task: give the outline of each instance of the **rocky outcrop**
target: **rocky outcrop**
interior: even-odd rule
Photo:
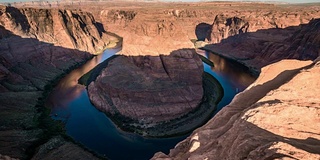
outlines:
[[[296,27],[290,27],[283,29],[272,29],[260,30],[256,32],[243,34],[231,37],[218,44],[205,45],[204,49],[208,50],[242,62],[251,67],[260,68],[267,65],[278,61],[284,59],[292,59],[309,60],[313,60],[320,55],[320,50],[319,52],[320,44],[319,37],[320,23],[320,19],[313,19],[307,24]]]
[[[17,35],[24,37],[34,38],[45,42],[54,44],[55,46],[59,46],[67,48],[75,48],[82,51],[87,51],[92,53],[101,52],[106,47],[109,42],[110,36],[104,33],[104,29],[100,27],[101,25],[95,21],[92,15],[86,12],[79,11],[51,9],[37,9],[27,8],[19,9],[12,7],[8,7],[0,6],[0,24],[8,30]]]
[[[246,21],[240,18],[236,17],[230,17],[230,18],[222,14],[216,16],[212,25],[207,39],[211,42],[213,43],[217,43],[221,42],[221,40],[226,38],[228,37],[247,32],[249,27],[249,23]]]
[[[164,17],[155,18],[153,14],[147,13],[139,13],[133,10],[113,10],[107,11],[103,10],[101,13],[101,17],[108,21],[107,28],[113,28],[113,32],[119,33],[120,36],[123,37],[124,44],[123,45],[122,53],[126,55],[152,55],[169,54],[170,52],[179,48],[193,48],[193,44],[192,44],[182,26],[173,19]]]
[[[108,41],[103,41],[103,33],[90,14],[76,11],[37,9],[20,9],[1,6],[0,11],[0,111],[0,154],[9,157],[23,159],[32,158],[35,153],[40,152],[38,147],[45,143],[54,135],[64,134],[61,126],[53,121],[49,116],[49,112],[44,106],[44,102],[47,95],[52,87],[64,74],[92,57],[89,52],[94,53],[105,47]],[[62,139],[63,147],[53,148],[47,147],[54,153],[59,152],[59,156],[65,157],[71,153],[60,151],[77,150],[82,154],[72,154],[73,158],[88,155],[93,156],[75,145]],[[40,155],[40,158],[34,157],[34,159],[44,159]]]
[[[312,18],[320,18],[320,7],[316,5],[310,7],[301,5],[291,6],[278,5],[258,3],[224,3],[220,2],[188,3],[129,3],[127,4],[110,2],[109,6],[105,1],[105,6],[99,10],[94,6],[90,6],[96,10],[93,13],[96,18],[100,18],[100,20],[108,30],[120,34],[124,39],[124,50],[123,54],[140,55],[145,55],[150,54],[157,55],[167,53],[178,48],[191,48],[190,40],[203,40],[203,35],[206,35],[206,40],[210,43],[218,43],[222,40],[235,35],[250,32],[256,32],[259,30],[277,28],[286,28],[292,26],[297,26],[308,23]],[[129,5],[132,7],[127,7]]]
[[[291,26],[296,26],[307,23],[313,18],[320,18],[320,7],[317,5],[310,6],[304,5],[280,5],[257,3],[219,2],[187,3],[160,3],[162,2],[152,3],[140,2],[98,1],[94,3],[87,1],[79,1],[67,2],[49,2],[51,4],[44,5],[48,2],[35,2],[15,3],[16,6],[43,8],[64,8],[80,9],[92,13],[97,20],[100,21],[107,30],[118,34],[124,38],[123,54],[130,55],[153,55],[168,54],[173,50],[180,48],[189,48],[193,47],[190,41],[198,38],[195,33],[195,27],[199,24],[203,23],[213,26],[204,31],[211,43],[217,43],[224,39],[237,34],[247,32],[255,32],[262,29],[279,28],[285,28]],[[80,11],[71,10],[75,14],[80,14]],[[215,23],[212,22],[216,19]]]
[[[41,150],[40,144],[45,144],[48,139],[38,140],[45,135],[55,134],[49,128],[56,127],[46,120],[38,121],[44,111],[39,110],[46,94],[44,91],[51,87],[48,83],[72,67],[79,64],[89,58],[89,54],[82,51],[98,52],[110,41],[101,41],[105,36],[102,25],[111,32],[120,33],[124,38],[124,54],[138,55],[143,54],[167,54],[178,48],[191,47],[190,39],[198,39],[194,33],[196,25],[202,23],[211,24],[215,17],[223,13],[227,18],[236,17],[249,23],[248,32],[232,38],[225,36],[226,40],[210,49],[222,54],[226,52],[228,57],[234,58],[254,67],[258,68],[287,57],[286,52],[292,50],[290,56],[303,59],[314,58],[318,44],[316,35],[308,32],[311,28],[289,27],[307,23],[313,18],[320,18],[319,6],[284,6],[244,3],[194,3],[190,4],[154,3],[120,3],[116,2],[104,3],[87,3],[67,4],[63,6],[57,2],[56,9],[18,9],[10,7],[1,7],[0,16],[0,48],[0,95],[1,108],[0,123],[0,154],[9,157],[25,159],[33,156],[43,158],[42,153],[48,153]],[[234,153],[235,156],[247,155],[239,152],[229,152],[232,146],[223,147],[226,141],[243,148],[241,139],[247,139],[255,136],[250,134],[243,134],[231,142],[222,137],[217,141],[211,141],[224,132],[214,132],[212,137],[210,130],[228,129],[216,123],[208,125],[197,135],[195,134],[177,147],[182,148],[193,139],[191,151],[187,146],[180,154],[178,149],[172,150],[171,157],[187,157],[202,151],[197,146],[210,148],[219,144],[218,156]],[[273,146],[269,147],[280,152],[276,155],[269,151],[264,153],[278,156],[287,151],[278,149],[282,146],[286,146],[297,153],[308,154],[297,148],[303,148],[312,154],[314,151],[313,143],[317,145],[318,141],[304,137],[305,141],[298,141],[289,134],[289,139],[280,137],[272,138],[267,142],[275,142]],[[259,125],[249,125],[244,121],[236,121],[239,116],[231,117],[236,113],[244,114],[243,109],[235,108],[235,110],[224,111],[219,115],[222,123],[226,123],[226,119],[232,118],[227,127],[238,126],[243,127],[230,130],[241,133],[242,129],[251,129],[256,133],[263,136],[253,138],[253,141],[266,142],[258,139],[265,136],[269,138],[275,136],[258,128],[252,129]],[[70,151],[64,147],[53,149],[49,146],[46,151],[53,154],[58,153],[63,157]],[[89,11],[103,23],[96,23],[89,13],[69,8],[80,8],[85,11]],[[263,151],[264,147],[257,145],[251,155]],[[311,133],[320,131],[306,128],[311,137],[316,137]],[[303,113],[311,115],[315,112],[310,112],[304,107]],[[311,147],[307,146],[299,147],[301,143],[310,143]],[[41,2],[37,7],[50,7]],[[272,108],[272,112],[277,113],[278,108]],[[284,98],[280,100],[288,104],[293,104],[293,102],[287,103]],[[237,34],[237,30],[233,30],[231,35]],[[259,92],[254,92],[248,100]],[[281,131],[275,134],[281,135],[285,131]],[[291,133],[299,135],[303,131]],[[260,122],[261,120],[254,122],[251,118],[250,123]],[[291,91],[289,87],[282,91]],[[232,133],[224,134],[227,138]],[[302,93],[290,92],[303,95],[307,92]],[[278,142],[273,141],[275,139],[284,141]],[[205,135],[212,139],[204,139]],[[110,20],[109,16],[117,17]],[[309,88],[301,84],[302,88]],[[266,103],[267,107],[273,106]],[[34,5],[31,1],[28,5]],[[218,39],[210,39],[214,42]],[[288,40],[294,40],[293,44]],[[72,156],[76,159],[81,157]],[[71,146],[68,144],[60,146]],[[202,30],[207,32],[207,28]],[[309,93],[306,98],[310,98]],[[315,102],[310,102],[311,106]],[[291,115],[296,115],[293,111]]]
[[[219,113],[204,126],[194,131],[192,135],[185,140],[181,142],[167,155],[160,153],[155,154],[154,159],[257,159],[291,158],[296,159],[319,159],[320,155],[319,118],[320,111],[318,106],[320,102],[317,96],[320,93],[318,80],[320,68],[318,64],[314,64],[310,61],[284,60],[277,63],[264,67],[257,81],[248,89],[237,95],[231,103],[220,111]]]
[[[96,160],[100,159],[96,157],[91,153],[82,149],[82,148],[77,145],[70,142],[66,142],[61,136],[57,136],[52,138],[44,144],[42,145],[38,148],[38,152],[32,157],[32,160],[42,160],[61,159],[71,160],[73,159],[86,160],[89,159]]]
[[[100,71],[93,71],[102,73],[92,82],[88,85],[88,91],[90,99],[97,108],[111,117],[122,129],[132,131],[147,136],[168,136],[189,131],[200,124],[208,118],[210,113],[211,108],[202,107],[203,91],[202,81],[203,69],[202,62],[194,50],[183,49],[174,51],[169,55],[153,56],[140,56],[132,57],[120,56],[110,60],[105,68]],[[216,103],[220,95],[214,94]],[[216,89],[215,93],[219,93],[216,87],[210,89]],[[199,113],[204,114],[199,117]]]

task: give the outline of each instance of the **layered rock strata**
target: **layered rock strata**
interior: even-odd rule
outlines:
[[[39,9],[25,8],[19,9],[12,7],[8,7],[0,6],[0,24],[5,28],[10,31],[14,34],[22,36],[24,38],[34,38],[40,41],[42,41],[66,48],[75,49],[82,51],[87,51],[92,53],[101,52],[108,45],[110,36],[103,32],[104,30],[103,26],[94,20],[93,15],[86,12],[79,11],[75,10],[43,9]]]
[[[123,54],[132,55],[140,55],[151,54],[155,55],[167,53],[178,48],[189,48],[191,44],[189,40],[201,40],[202,34],[206,34],[208,38],[204,39],[209,43],[219,43],[223,40],[231,36],[248,32],[256,32],[260,30],[276,28],[283,29],[292,26],[297,26],[307,23],[314,18],[320,18],[320,7],[316,4],[311,6],[303,5],[280,5],[257,3],[234,3],[230,2],[222,3],[216,2],[194,3],[137,3],[112,3],[109,5],[105,1],[105,7],[90,6],[96,10],[92,13],[111,31],[120,34],[124,39],[124,50]],[[206,24],[204,27],[196,28],[197,25]],[[203,30],[200,33],[197,29]],[[131,4],[131,8],[126,6]]]
[[[40,156],[46,148],[46,153],[60,153],[58,155],[67,159],[88,157],[88,159],[95,158],[92,154],[85,151],[76,145],[66,141],[62,138],[59,139],[59,145],[53,145],[57,141],[51,138],[56,135],[64,134],[62,127],[57,123],[53,122],[49,116],[49,110],[45,109],[44,102],[47,95],[52,87],[64,74],[92,57],[89,52],[96,52],[105,47],[108,41],[102,41],[103,30],[96,26],[94,19],[89,13],[60,10],[34,9],[20,9],[1,6],[0,11],[0,103],[0,154],[9,157],[23,159],[32,158],[37,152],[41,152],[33,159],[50,159],[50,156]],[[74,153],[70,154],[69,151],[74,151]],[[66,155],[72,155],[72,157]]]
[[[249,159],[269,159],[280,158],[307,159],[318,159],[320,154],[319,149],[319,127],[317,122],[319,121],[319,100],[317,96],[319,93],[317,77],[319,76],[319,55],[319,19],[313,19],[309,24],[286,29],[274,29],[249,33],[241,34],[227,39],[218,44],[212,45],[208,45],[204,48],[221,54],[227,57],[241,61],[257,68],[264,66],[259,77],[256,82],[243,92],[237,95],[231,103],[223,109],[212,119],[205,125],[194,131],[192,135],[180,143],[167,155],[160,153],[155,154],[154,159]],[[281,60],[285,58],[294,59],[310,59],[315,61]]]
[[[250,88],[237,95],[231,103],[223,109],[212,119],[204,126],[194,131],[192,135],[185,140],[181,142],[167,155],[160,153],[156,154],[152,159],[271,159],[278,158],[307,159],[320,159],[319,126],[319,99],[317,96],[320,92],[318,87],[319,83],[318,78],[320,71],[319,62],[291,60],[284,60],[277,63],[269,65],[263,68],[259,78]]]
[[[97,108],[108,115],[123,129],[131,131],[147,136],[168,136],[187,132],[205,121],[210,115],[221,95],[220,88],[214,87],[209,88],[214,95],[211,94],[205,95],[211,98],[215,98],[211,103],[211,108],[203,102],[203,67],[202,62],[194,50],[188,49],[183,49],[171,52],[168,56],[163,55],[159,56],[139,56],[133,57],[119,56],[109,61],[107,66],[100,71],[98,70],[92,72],[100,72],[96,79],[89,84],[88,91],[90,99]]]
[[[290,27],[282,29],[272,29],[260,30],[256,32],[241,34],[225,39],[224,41],[218,44],[214,44],[206,45],[204,49],[211,51],[236,60],[240,61],[248,66],[259,68],[278,61],[284,59],[314,60],[316,58],[320,55],[320,37],[319,39],[320,31],[320,19],[313,19],[307,24],[302,25],[295,27]]]

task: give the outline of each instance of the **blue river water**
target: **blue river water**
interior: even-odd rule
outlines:
[[[113,123],[104,113],[99,111],[91,104],[85,87],[77,83],[79,78],[93,68],[93,67],[115,54],[120,49],[108,49],[102,54],[93,58],[81,67],[73,71],[60,81],[58,85],[54,89],[50,95],[47,102],[47,106],[52,108],[51,117],[56,120],[60,120],[65,123],[66,131],[68,135],[91,150],[110,159],[150,159],[155,153],[160,151],[166,153],[179,142],[187,137],[188,135],[178,137],[166,138],[147,138],[134,134],[121,131]],[[219,63],[215,64],[214,68],[204,63],[204,71],[209,73],[215,77],[221,84],[224,90],[224,96],[218,106],[218,110],[230,103],[236,93],[241,91],[246,87],[236,82],[236,79],[226,75],[223,71],[224,69],[219,68],[219,72],[215,71],[215,67],[218,67]],[[219,56],[212,58],[212,53],[205,52],[204,55],[209,59],[211,58],[214,62],[218,57],[220,62],[226,60]]]

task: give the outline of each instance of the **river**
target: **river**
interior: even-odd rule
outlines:
[[[186,138],[188,135],[170,138],[145,138],[135,134],[124,132],[118,129],[104,113],[97,110],[90,102],[87,92],[86,87],[78,84],[78,79],[97,65],[110,57],[120,51],[120,47],[115,49],[107,49],[103,54],[96,56],[79,68],[74,70],[61,80],[57,86],[53,90],[49,96],[46,105],[52,108],[51,117],[56,120],[60,120],[64,122],[66,131],[69,136],[89,149],[98,153],[110,159],[148,159],[152,157],[154,153],[160,151],[167,153],[180,141]],[[249,75],[246,67],[234,62],[230,62],[226,59],[214,54],[203,51],[198,52],[212,61],[216,65],[212,67],[204,63],[204,71],[211,74],[213,76],[220,82],[224,90],[224,95],[221,101],[218,105],[218,110],[230,103],[236,93],[240,92],[255,80],[254,76]]]

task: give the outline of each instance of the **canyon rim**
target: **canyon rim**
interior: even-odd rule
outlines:
[[[111,48],[122,42],[122,51],[117,53],[119,57],[110,62],[111,68],[128,71],[129,66],[133,64],[141,68],[146,67],[148,62],[170,68],[162,71],[163,75],[154,74],[152,69],[148,75],[137,76],[138,71],[126,73],[127,78],[141,78],[142,85],[147,83],[172,86],[162,79],[160,83],[155,83],[153,79],[148,79],[149,75],[162,78],[166,76],[176,78],[177,83],[185,81],[192,87],[186,89],[177,84],[175,90],[165,94],[177,96],[176,92],[182,92],[195,107],[203,97],[201,59],[195,54],[204,50],[223,57],[229,60],[238,62],[247,67],[252,75],[259,75],[258,79],[242,92],[238,93],[232,101],[205,124],[195,130],[184,140],[179,143],[167,153],[156,152],[152,159],[274,159],[278,158],[305,159],[320,159],[320,130],[319,89],[320,21],[320,4],[278,4],[250,2],[246,3],[234,2],[206,2],[188,3],[174,2],[90,1],[63,1],[29,2],[3,3],[0,8],[0,159],[99,159],[104,157],[71,139],[66,133],[62,122],[51,120],[50,109],[45,107],[46,98],[61,78],[107,48]],[[102,77],[88,87],[88,91],[96,89],[94,84],[101,86],[112,80],[116,82],[108,85],[112,93],[125,93],[120,89],[128,90],[113,74],[111,78]],[[163,113],[174,117],[184,105],[185,101],[167,98],[171,106]],[[212,68],[217,72],[223,70],[224,61],[209,55],[208,60],[213,64]],[[152,94],[139,94],[126,96],[133,103],[142,98],[152,99]],[[165,64],[171,61],[176,64],[186,65],[176,70]],[[131,109],[123,109],[123,115],[130,111],[132,118],[141,118]],[[153,101],[161,105],[163,99],[159,96]],[[103,102],[92,100],[97,108]],[[156,63],[162,59],[152,57],[163,57],[165,63]],[[170,115],[170,108],[176,108],[175,112]],[[174,77],[180,74],[190,75],[185,77]],[[127,104],[127,102],[119,100],[119,104]],[[158,118],[167,120],[168,116]],[[187,67],[191,73],[185,73]],[[239,75],[239,84],[243,77]],[[130,93],[139,93],[136,89]],[[101,74],[109,75],[107,71]],[[115,94],[112,98],[118,98]],[[177,108],[177,104],[182,106]]]

